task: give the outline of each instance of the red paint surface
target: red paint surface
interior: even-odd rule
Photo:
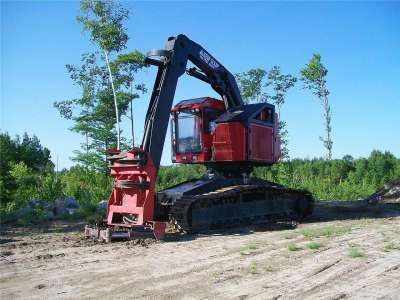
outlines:
[[[239,122],[233,122],[231,123],[221,123],[217,124],[214,135],[213,140],[214,151],[213,160],[218,161],[242,161],[246,159],[246,131],[244,126]]]
[[[187,110],[207,108],[212,108],[221,111],[225,111],[225,106],[223,101],[214,98],[208,97],[204,97],[207,99],[200,103],[196,103],[180,105],[175,105],[171,110],[171,112],[183,110]]]
[[[125,227],[144,226],[148,222],[153,220],[154,210],[154,196],[156,177],[156,171],[150,156],[148,153],[147,163],[143,166],[139,166],[132,164],[121,164],[117,162],[113,163],[111,167],[111,175],[114,181],[112,191],[108,203],[107,225],[116,225]],[[117,188],[119,180],[132,180],[138,182],[148,181],[150,184],[148,188]],[[137,221],[133,224],[126,224],[122,222],[115,223],[113,220],[114,214],[122,214],[133,214],[137,215]],[[134,158],[135,152],[143,150],[136,148],[134,148],[127,153],[127,158]]]
[[[273,133],[273,127],[265,126],[254,123],[250,124],[250,133],[249,140],[250,152],[249,159],[256,161],[265,161],[272,162],[274,158],[273,155],[274,140]]]
[[[172,162],[177,163],[203,163],[211,160],[212,156],[213,134],[206,132],[204,116],[204,109],[208,108],[223,112],[225,108],[223,101],[219,100],[209,97],[207,97],[203,102],[183,105],[177,105],[172,108],[171,112],[186,110],[200,110],[202,118],[201,127],[202,136],[201,138],[202,144],[202,148],[200,152],[194,153],[175,153],[175,159],[172,160]]]

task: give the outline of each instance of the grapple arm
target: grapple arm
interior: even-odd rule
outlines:
[[[167,42],[165,49],[161,50],[153,50],[149,52],[145,61],[148,64],[154,65],[158,67],[158,72],[154,85],[145,121],[145,128],[141,148],[146,152],[150,154],[157,171],[159,167],[167,129],[168,125],[169,114],[172,106],[176,88],[179,77],[186,72],[190,75],[210,84],[215,91],[220,94],[225,103],[226,109],[244,105],[234,76],[202,47],[182,34],[175,37],[170,37]],[[188,61],[192,62],[197,68],[186,69]]]

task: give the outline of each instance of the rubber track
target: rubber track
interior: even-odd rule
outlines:
[[[307,191],[286,188],[281,185],[245,185],[226,187],[216,191],[201,195],[185,196],[177,200],[172,207],[170,213],[170,218],[173,224],[180,230],[187,232],[194,232],[205,231],[219,228],[234,227],[247,224],[254,224],[281,221],[299,221],[312,213],[314,201],[311,194]],[[209,209],[222,209],[224,204],[232,207],[236,204],[239,206],[245,202],[248,203],[253,201],[262,201],[266,206],[268,201],[274,201],[275,211],[265,211],[262,213],[255,209],[254,214],[238,218],[237,214],[230,219],[218,220],[202,220],[203,226],[198,228],[192,226],[192,217],[196,210],[202,210],[203,214]],[[261,200],[258,198],[260,194],[264,194],[265,198]]]

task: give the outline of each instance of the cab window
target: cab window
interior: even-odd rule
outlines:
[[[264,122],[273,123],[273,110],[270,108],[265,108],[257,115],[256,119]]]
[[[206,135],[207,134],[211,134],[215,129],[216,125],[216,120],[222,113],[222,112],[212,109],[211,109],[208,108],[204,110],[205,130]]]
[[[181,111],[175,119],[176,124],[175,125],[174,132],[176,136],[177,148],[177,153],[182,153],[201,152],[201,117],[200,113],[196,113],[189,111]]]

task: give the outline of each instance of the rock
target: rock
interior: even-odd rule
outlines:
[[[106,210],[107,208],[108,201],[107,200],[103,200],[99,202],[98,205],[98,210],[102,212]]]
[[[63,197],[65,198],[60,198],[55,201],[53,211],[56,216],[68,214],[66,215],[73,215],[79,207],[79,205],[76,200],[72,197]]]
[[[53,220],[54,218],[54,212],[51,210],[46,210],[45,212],[48,220]]]
[[[54,205],[55,204],[47,201],[42,201],[41,206],[42,204],[41,208],[47,212],[49,212],[53,213]]]
[[[42,200],[36,199],[32,199],[28,201],[28,206],[31,208],[41,208],[42,203],[41,205]]]
[[[32,213],[33,209],[32,207],[28,205],[28,206],[18,209],[15,213],[16,218],[21,218],[27,215]]]
[[[64,201],[66,207],[71,209],[75,209],[79,208],[79,205],[76,200],[72,197],[66,197],[65,196]]]
[[[38,208],[47,211],[52,211],[54,207],[54,204],[50,202],[44,200],[36,199],[32,199],[28,201],[28,205],[27,206],[33,209]]]
[[[74,215],[77,209],[73,208],[66,208],[66,213],[69,215]]]

